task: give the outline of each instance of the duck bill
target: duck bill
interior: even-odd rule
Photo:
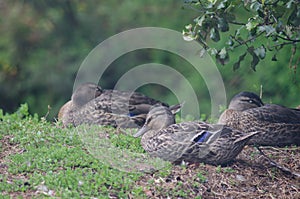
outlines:
[[[133,135],[135,137],[139,137],[146,133],[149,129],[147,126],[143,126],[140,130],[139,129],[137,133]]]

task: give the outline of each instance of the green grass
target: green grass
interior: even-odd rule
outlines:
[[[156,158],[151,158],[141,146],[140,139],[132,136],[137,129],[129,129],[125,130],[108,127],[82,125],[75,128],[64,128],[58,123],[51,123],[42,118],[28,113],[28,108],[25,103],[14,114],[4,114],[0,109],[0,198],[106,198],[202,198],[219,197],[214,193],[221,193],[231,197],[229,190],[233,190],[237,197],[241,186],[247,186],[246,193],[253,194],[252,188],[257,186],[257,172],[260,178],[265,175],[265,180],[271,180],[274,184],[265,188],[263,184],[260,190],[268,190],[273,187],[276,191],[276,181],[282,177],[277,169],[271,168],[268,173],[264,170],[256,170],[247,164],[236,163],[235,167],[228,166],[224,167],[202,164],[190,164],[174,165]],[[253,161],[258,154],[248,150],[248,161]],[[287,189],[296,183],[291,179],[285,178]],[[250,180],[240,182],[235,175],[241,175]],[[223,185],[219,186],[220,178],[228,188],[224,189]],[[267,191],[263,192],[258,191],[265,196],[269,196]],[[247,172],[253,173],[247,176]]]
[[[7,171],[1,174],[0,187],[0,191],[3,197],[9,197],[9,194],[16,192],[34,192],[38,191],[38,196],[50,195],[50,197],[73,198],[86,197],[109,198],[109,196],[115,196],[119,198],[127,198],[128,194],[139,198],[145,197],[142,187],[135,187],[135,183],[143,174],[140,170],[146,169],[149,172],[153,170],[160,169],[162,174],[166,173],[171,168],[170,164],[157,159],[149,158],[140,145],[140,140],[127,135],[133,133],[133,131],[117,132],[116,129],[107,127],[92,127],[84,126],[77,128],[62,128],[57,124],[48,123],[45,119],[41,119],[36,115],[32,116],[28,114],[28,107],[24,103],[15,114],[4,114],[0,109],[0,139],[8,138],[10,147],[17,149],[14,153],[5,155],[4,159],[0,161],[6,165]],[[7,150],[1,141],[1,153],[5,154]],[[107,135],[107,139],[102,137]]]

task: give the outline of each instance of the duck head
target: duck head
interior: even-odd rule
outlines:
[[[259,96],[254,93],[245,91],[245,92],[238,93],[238,94],[234,96],[230,102],[228,109],[230,109],[238,111],[243,111],[248,109],[260,107],[265,105],[264,104],[260,98]]]
[[[73,102],[75,106],[80,107],[84,105],[90,101],[91,100],[101,95],[103,91],[101,87],[93,83],[84,83],[79,86],[72,95],[71,99]]]
[[[134,136],[134,137],[138,137],[141,136],[146,133],[146,132],[151,130],[152,131],[156,132],[169,126],[170,125],[175,123],[175,117],[172,111],[167,107],[159,105],[160,106],[154,106],[152,107],[147,115],[145,124],[144,125]]]

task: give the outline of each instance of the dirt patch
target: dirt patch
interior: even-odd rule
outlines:
[[[139,186],[142,186],[144,192],[148,198],[194,198],[198,196],[200,198],[223,198],[292,198],[290,199],[300,198],[300,179],[293,176],[275,167],[262,155],[254,147],[248,146],[239,154],[236,160],[232,164],[225,167],[219,167],[202,164],[193,164],[185,166],[174,166],[170,174],[164,177],[160,174],[155,173],[151,174],[146,174],[135,183]],[[286,168],[294,172],[300,173],[300,147],[279,148],[269,147],[261,147],[265,154],[277,163]],[[21,180],[25,183],[20,186],[29,186],[27,174],[13,175],[8,172],[9,155],[24,152],[19,148],[17,144],[11,144],[11,136],[5,136],[0,140],[2,147],[0,154],[0,173],[5,176],[6,183],[12,183],[17,179]],[[35,190],[30,189],[23,192],[4,192],[1,194],[9,194],[10,197],[15,198],[21,196],[24,198],[33,198],[41,194]]]
[[[195,198],[196,196],[204,198],[292,198],[300,198],[300,179],[295,177],[280,170],[271,165],[269,161],[254,148],[249,146],[244,149],[239,155],[234,163],[226,167],[217,167],[209,165],[199,164],[188,165],[185,169],[181,166],[175,166],[170,175],[164,178],[159,177],[155,174],[147,174],[136,184],[143,186],[145,194],[149,197],[154,198]],[[300,147],[296,148],[282,148],[264,147],[263,150],[266,154],[279,164],[295,172],[300,173]]]
[[[19,148],[17,144],[13,144],[10,140],[14,137],[10,135],[5,135],[0,141],[1,145],[0,158],[0,174],[1,174],[7,177],[4,179],[0,179],[1,181],[6,179],[6,183],[11,184],[13,184],[15,180],[21,180],[25,183],[24,184],[20,186],[29,186],[28,181],[28,177],[25,175],[19,174],[21,175],[13,175],[8,172],[8,164],[10,160],[6,157],[8,157],[11,155],[19,153],[23,153],[24,150]],[[11,198],[23,197],[21,198],[32,198],[37,195],[35,191],[31,190],[27,190],[26,192],[8,192],[4,191],[3,190],[2,195],[7,195],[8,193]]]
[[[11,155],[11,154],[15,154],[19,152],[20,150],[16,144],[12,144],[11,141],[11,140],[13,137],[14,136],[7,135],[6,136],[2,136],[4,137],[0,140],[1,147],[0,154],[0,173],[3,174],[8,174],[7,169],[7,165],[8,161],[9,161],[7,157]]]

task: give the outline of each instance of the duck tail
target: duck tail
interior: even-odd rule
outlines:
[[[171,105],[169,108],[174,115],[180,111],[185,102],[183,102],[175,105]]]
[[[258,131],[254,131],[256,132],[247,133],[246,135],[239,138],[234,141],[234,143],[244,142],[248,142],[253,136],[259,134],[257,133],[261,133]]]

